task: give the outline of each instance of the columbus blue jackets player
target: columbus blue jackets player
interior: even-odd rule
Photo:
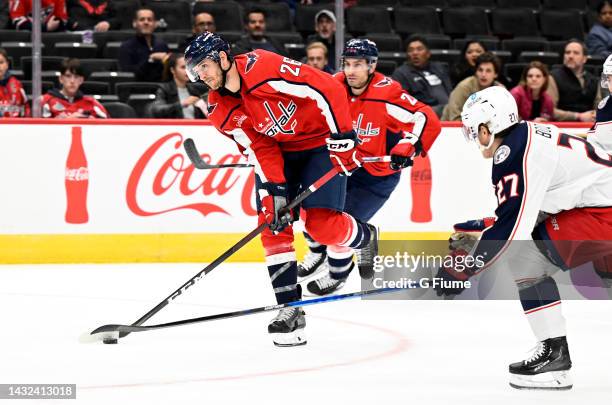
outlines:
[[[463,108],[462,121],[466,138],[479,146],[484,157],[493,159],[492,180],[498,203],[495,223],[491,221],[469,254],[485,258],[486,266],[460,271],[450,267],[440,269],[437,276],[449,280],[465,280],[491,266],[502,266],[512,272],[527,319],[540,344],[529,359],[509,365],[510,383],[514,388],[548,389],[568,389],[573,387],[569,372],[571,364],[566,335],[565,321],[561,311],[561,300],[557,286],[551,276],[561,268],[565,270],[606,257],[610,252],[612,236],[612,157],[599,147],[581,138],[561,133],[556,126],[529,122],[519,122],[516,104],[510,93],[501,87],[493,87],[470,95]],[[451,289],[437,291],[444,294],[454,294],[459,291]],[[519,244],[509,244],[512,240],[524,241]],[[457,251],[453,254],[468,254]]]

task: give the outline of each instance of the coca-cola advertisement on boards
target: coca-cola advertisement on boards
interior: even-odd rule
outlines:
[[[89,171],[86,157],[82,141],[82,127],[72,127],[71,142],[66,162],[65,177],[66,203],[65,222],[72,224],[83,224],[88,222],[89,217],[87,203],[87,197],[89,181]]]

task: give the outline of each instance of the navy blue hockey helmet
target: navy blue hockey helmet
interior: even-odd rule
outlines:
[[[370,64],[376,62],[378,58],[378,49],[376,45],[373,41],[366,39],[352,39],[347,41],[344,47],[342,55],[343,59],[351,58],[366,59]]]
[[[218,35],[214,33],[204,32],[194,39],[185,50],[185,60],[187,73],[191,82],[197,82],[200,78],[195,68],[205,59],[210,59],[220,64],[220,59],[219,52],[224,51],[227,55],[229,60],[232,61],[232,57],[230,53],[230,44]]]

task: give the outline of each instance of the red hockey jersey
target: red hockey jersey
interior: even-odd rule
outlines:
[[[346,81],[344,73],[339,73],[334,76],[336,80],[344,85],[344,95],[348,96],[353,127],[361,141],[358,148],[366,156],[381,156],[389,154],[390,150],[401,139],[409,136],[418,138],[423,151],[427,152],[441,131],[441,124],[435,113],[430,107],[414,98],[404,91],[399,83],[387,77],[380,73],[376,72],[365,91],[359,96],[353,96]],[[388,163],[374,163],[363,166],[369,173],[375,176],[385,176],[397,172],[391,170]]]
[[[57,89],[52,89],[42,97],[42,116],[45,118],[65,118],[69,115],[79,111],[90,118],[108,118],[108,113],[102,105],[92,97],[88,96],[83,96],[79,91],[72,101],[67,98]]]
[[[17,30],[24,29],[31,30],[32,16],[32,0],[9,0],[9,14],[12,22]],[[67,23],[68,17],[65,0],[41,0],[41,21],[43,25],[47,23],[52,15],[61,20],[64,24]]]
[[[252,122],[243,109],[242,101],[238,94],[234,95],[224,89],[218,91],[210,91],[208,97],[208,118],[217,130],[236,142],[240,150],[248,159],[249,163],[254,165],[255,171],[263,182],[284,183],[285,179],[283,169],[284,164],[279,144],[273,139],[256,132],[253,128]]]
[[[251,120],[254,129],[258,132],[275,139],[283,151],[299,151],[312,149],[326,144],[325,139],[332,133],[350,131],[352,127],[347,99],[340,83],[326,73],[288,58],[263,50],[257,50],[246,54],[236,56],[235,61],[241,80],[240,93],[244,110]]]
[[[14,77],[10,76],[9,78],[0,81],[0,117],[8,117],[12,118],[17,117],[30,117],[30,109],[25,92],[20,81]]]

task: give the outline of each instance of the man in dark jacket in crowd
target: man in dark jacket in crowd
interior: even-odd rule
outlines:
[[[169,49],[166,43],[156,38],[153,34],[156,22],[154,11],[144,7],[137,10],[133,22],[133,26],[136,32],[136,35],[122,43],[119,53],[119,65],[122,71],[133,72],[139,81],[149,81],[154,82],[162,80],[164,66],[169,56]]]
[[[315,42],[321,42],[327,47],[328,57],[327,70],[332,71],[336,70],[335,49],[336,17],[334,13],[324,8],[315,15],[315,29],[316,33],[307,38],[307,44]]]
[[[416,35],[411,37],[407,41],[407,53],[408,61],[393,72],[392,78],[400,83],[405,90],[418,100],[432,107],[439,117],[447,103],[452,87],[447,67],[441,63],[429,61],[431,56],[427,42],[424,38]]]
[[[283,45],[281,44],[273,38],[265,35],[266,29],[266,21],[265,23],[266,14],[263,9],[253,8],[246,13],[245,24],[245,28],[248,33],[235,43],[235,47],[232,52],[235,54],[247,53],[256,49],[262,49],[276,53],[284,56],[288,56]]]
[[[185,67],[185,62],[184,55],[178,54],[172,54],[168,61],[173,80],[162,84],[156,93],[156,98],[151,107],[151,113],[156,118],[185,118],[189,119],[200,118],[205,118],[207,109],[206,98],[206,86],[199,83],[191,83],[188,78]]]
[[[116,30],[120,28],[120,20],[117,18],[116,13],[112,0],[68,0],[67,3],[69,19],[68,25],[70,30],[76,31],[87,30],[92,30],[96,32],[105,32],[109,30]]]

